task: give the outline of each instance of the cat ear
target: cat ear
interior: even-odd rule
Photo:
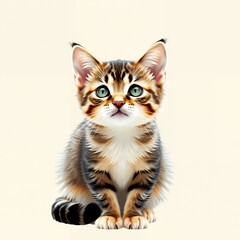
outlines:
[[[85,81],[86,83],[89,74],[90,74],[94,67],[96,67],[99,63],[91,54],[80,45],[73,43],[72,44],[73,50],[72,55],[73,65],[74,71],[75,83],[78,88],[83,88],[85,85]]]
[[[160,85],[164,82],[165,74],[165,69],[167,60],[165,44],[166,41],[164,40],[160,40],[154,44],[143,56],[138,62],[139,63],[143,66],[149,69],[150,73],[153,75],[155,82],[156,80],[156,85]]]

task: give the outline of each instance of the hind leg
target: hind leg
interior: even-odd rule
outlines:
[[[143,212],[143,216],[148,219],[149,223],[155,222],[156,221],[156,217],[154,211],[150,208],[144,208]]]
[[[94,203],[86,204],[88,205],[83,205],[81,204],[62,197],[63,198],[59,198],[53,203],[52,208],[52,216],[56,221],[68,224],[79,225],[92,223],[93,222],[101,215],[101,211],[98,205]]]
[[[157,207],[161,200],[162,195],[163,183],[161,178],[159,176],[159,181],[156,183],[150,196],[143,209],[143,215],[148,219],[149,223],[155,222],[156,220],[156,216],[153,210],[153,209]]]

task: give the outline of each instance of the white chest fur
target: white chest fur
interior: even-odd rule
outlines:
[[[114,129],[115,133],[109,133],[113,136],[111,143],[105,148],[104,153],[108,160],[111,166],[110,169],[110,174],[112,179],[115,183],[117,188],[121,190],[126,188],[127,185],[131,180],[136,170],[136,165],[137,161],[145,152],[139,146],[136,142],[135,137],[139,134],[135,131],[137,130],[122,131]]]

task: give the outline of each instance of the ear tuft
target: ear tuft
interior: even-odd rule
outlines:
[[[78,46],[83,47],[81,45],[75,42],[69,42],[69,44],[71,47]]]
[[[143,55],[143,56],[138,62],[138,63],[147,68],[152,75],[156,83],[156,85],[161,85],[164,81],[165,73],[165,69],[167,60],[165,44],[166,41],[162,39],[158,41]]]
[[[89,52],[80,45],[78,44],[72,43],[73,49],[72,57],[74,70],[75,76],[75,82],[78,88],[80,88],[80,89],[84,87],[87,80],[88,76],[95,67],[100,64]]]
[[[165,45],[167,43],[167,39],[165,38],[159,40],[156,42],[163,42]]]

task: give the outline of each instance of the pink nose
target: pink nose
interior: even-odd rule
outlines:
[[[125,103],[124,101],[119,101],[115,100],[114,102],[113,100],[113,105],[114,105],[118,108],[120,109]]]

